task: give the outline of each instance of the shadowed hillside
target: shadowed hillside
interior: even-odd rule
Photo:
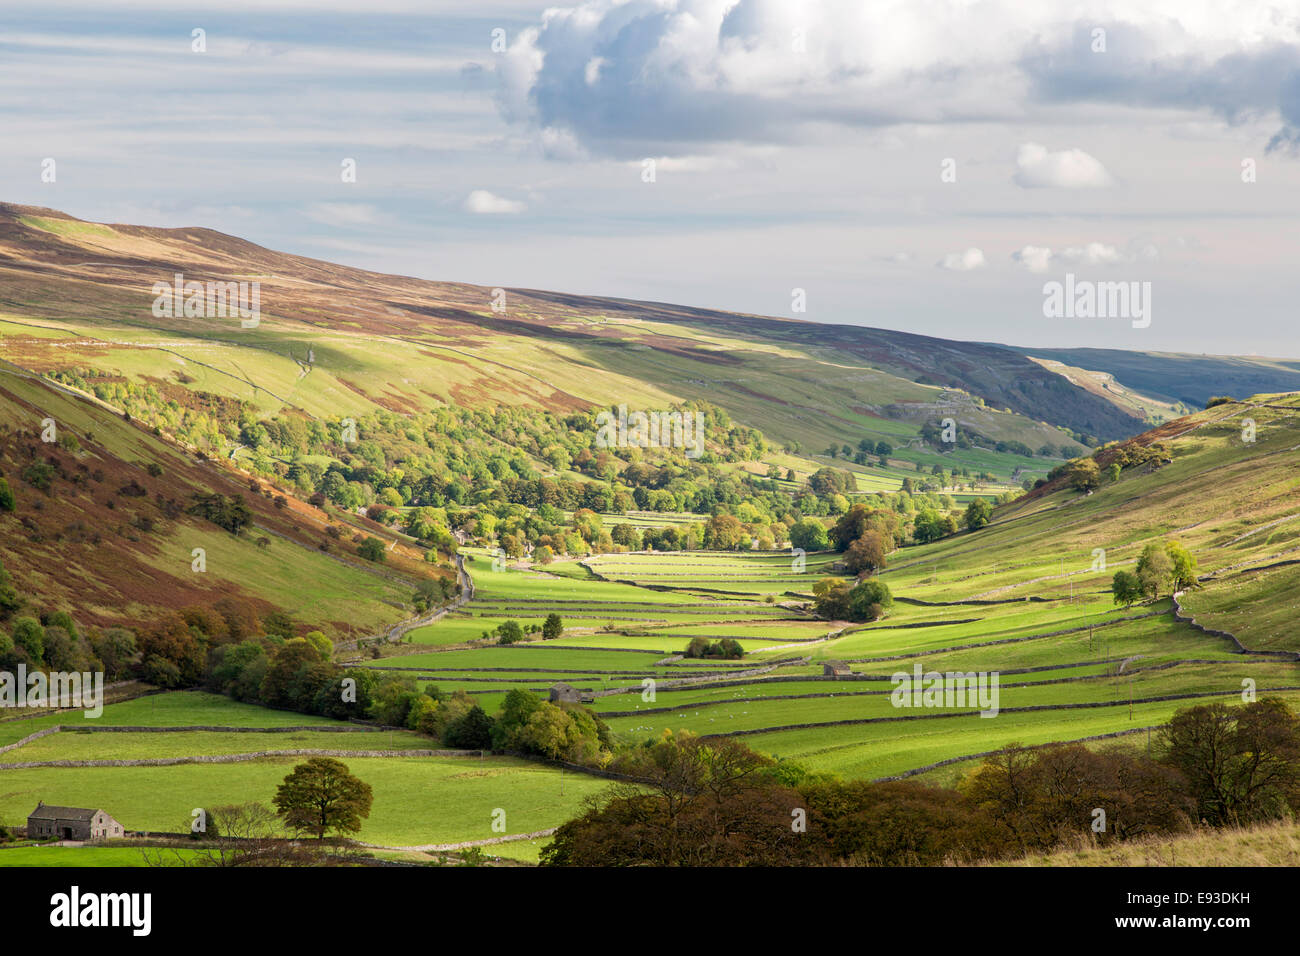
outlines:
[[[1015,440],[1033,448],[1070,440],[1051,425],[1102,439],[1125,437],[1141,428],[1140,418],[1009,349],[874,329],[519,289],[493,289],[373,273],[277,252],[203,228],[164,229],[87,223],[47,209],[0,204],[0,324],[7,358],[38,371],[87,365],[128,374],[159,374],[158,363],[184,368],[193,388],[253,401],[266,412],[292,406],[318,416],[383,408],[406,413],[444,402],[465,405],[519,404],[567,412],[622,402],[652,406],[683,400],[707,400],[772,438],[820,449],[828,443],[855,442],[865,432],[896,438],[897,427],[915,436],[922,424],[947,417],[994,440]],[[188,281],[258,281],[263,319],[255,330],[228,319],[152,315],[154,282],[170,285],[178,272]],[[165,350],[148,364],[137,354],[143,349]],[[296,359],[313,354],[309,376]]]
[[[57,608],[71,609],[85,625],[138,627],[165,611],[193,605],[210,606],[226,597],[241,598],[258,611],[281,609],[338,639],[375,635],[412,613],[406,605],[418,580],[453,573],[423,560],[419,548],[397,544],[380,567],[357,556],[352,537],[374,535],[391,544],[392,534],[364,518],[345,515],[341,536],[325,533],[331,520],[322,512],[210,459],[195,458],[97,402],[44,382],[7,363],[0,363],[0,472],[14,498],[13,512],[0,512],[0,556],[30,614]],[[233,517],[197,506],[214,495],[242,505],[243,513]]]

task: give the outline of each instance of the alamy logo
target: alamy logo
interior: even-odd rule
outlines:
[[[81,708],[87,718],[98,718],[103,712],[103,672],[52,672],[48,675],[38,670],[28,674],[26,665],[19,663],[16,673],[0,670],[0,708]]]
[[[704,450],[704,417],[702,412],[628,412],[626,404],[619,404],[616,416],[612,411],[602,411],[596,415],[597,430],[596,445],[601,448],[625,447],[685,448],[685,457],[693,459],[701,457]]]
[[[1073,273],[1067,273],[1064,283],[1054,281],[1043,284],[1043,315],[1049,318],[1131,318],[1133,328],[1146,328],[1150,326],[1152,301],[1151,282],[1125,281],[1098,282],[1076,279]]]
[[[999,709],[999,672],[923,672],[921,663],[916,662],[912,674],[900,671],[891,675],[891,681],[895,686],[891,694],[891,702],[895,708],[912,707],[977,707],[981,718],[997,716]]]
[[[186,281],[182,273],[175,273],[173,285],[162,282],[155,283],[151,291],[155,297],[152,309],[153,316],[160,318],[184,317],[211,318],[240,317],[242,329],[257,328],[260,322],[260,282],[210,282]]]
[[[50,925],[54,927],[130,927],[136,937],[149,936],[151,929],[151,915],[152,901],[150,893],[82,893],[77,885],[73,885],[68,893],[57,893],[51,896]]]

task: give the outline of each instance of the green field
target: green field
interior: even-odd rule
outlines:
[[[1216,409],[1181,422],[1172,440],[1173,461],[1161,468],[1137,469],[1086,497],[1067,489],[1001,507],[986,529],[896,551],[882,577],[900,599],[883,621],[864,626],[814,620],[804,609],[812,585],[837,555],[810,555],[799,572],[788,553],[621,553],[564,562],[539,575],[525,565],[502,572],[474,570],[481,591],[468,613],[527,621],[553,611],[565,619],[565,634],[548,646],[437,651],[441,623],[422,636],[432,651],[376,663],[423,667],[438,685],[459,680],[493,704],[513,685],[543,691],[553,679],[598,692],[623,685],[634,692],[597,697],[592,705],[627,742],[686,727],[699,733],[743,733],[751,747],[849,776],[885,777],[1018,742],[1029,744],[1080,739],[1163,723],[1180,707],[1238,697],[1246,680],[1296,701],[1300,670],[1293,661],[1239,653],[1238,646],[1177,621],[1168,597],[1127,608],[1114,606],[1108,589],[1114,571],[1132,566],[1145,543],[1176,537],[1196,553],[1204,580],[1182,602],[1206,626],[1232,626],[1246,646],[1259,650],[1296,649],[1294,582],[1300,563],[1254,573],[1300,548],[1300,508],[1293,504],[1300,483],[1285,452],[1300,442],[1295,414],[1270,405],[1300,403],[1293,397],[1236,410]],[[1002,711],[995,720],[931,711],[905,722],[888,699],[888,676],[919,662],[925,670],[999,673]],[[748,653],[736,666],[759,673],[716,676],[697,688],[682,665],[661,662],[695,636],[738,638]],[[822,678],[821,663],[847,660],[854,673],[887,680],[839,682]],[[1259,423],[1259,442],[1243,448],[1234,419],[1248,410]],[[497,672],[519,683],[491,683],[478,667],[545,667],[533,680],[526,671]],[[640,675],[656,680],[655,700],[642,697]],[[1224,501],[1223,487],[1240,488],[1248,471],[1249,490]]]
[[[357,837],[364,842],[392,846],[442,844],[532,832],[558,825],[576,812],[583,798],[604,788],[608,782],[508,757],[464,758],[344,758],[353,773],[372,786],[375,796],[372,811]],[[269,758],[229,764],[192,764],[158,767],[38,768],[4,770],[5,792],[0,797],[0,821],[23,820],[40,799],[55,805],[103,807],[133,831],[178,832],[188,829],[192,809],[253,801],[269,804],[279,783],[302,758]],[[497,809],[505,810],[506,833],[492,831],[493,813]]]
[[[141,867],[152,864],[146,861],[146,849],[118,846],[95,847],[91,846],[75,847],[52,845],[0,848],[0,867]],[[173,850],[161,856],[164,865],[168,856],[175,858]],[[156,851],[150,851],[150,859],[160,859]],[[181,850],[175,851],[183,855],[192,855],[192,851]]]
[[[472,694],[491,714],[513,688],[543,695],[560,680],[596,695],[590,705],[626,745],[685,728],[699,734],[737,734],[758,751],[847,777],[874,779],[917,773],[924,780],[952,784],[983,754],[1012,743],[1031,745],[1102,738],[1138,747],[1180,708],[1213,701],[1238,702],[1246,686],[1300,705],[1300,667],[1293,659],[1241,651],[1237,644],[1176,619],[1170,596],[1118,608],[1109,595],[1110,575],[1132,564],[1146,542],[1179,539],[1197,555],[1202,581],[1179,600],[1203,625],[1231,629],[1251,651],[1296,651],[1294,582],[1298,478],[1288,451],[1300,442],[1294,415],[1260,406],[1260,443],[1245,450],[1231,441],[1237,430],[1204,412],[1172,440],[1172,463],[1127,475],[1084,496],[1067,488],[1000,507],[988,528],[896,551],[880,575],[897,598],[886,618],[867,625],[817,620],[808,608],[813,583],[829,573],[838,554],[810,554],[798,565],[787,552],[627,552],[494,570],[481,551],[467,564],[477,589],[468,607],[410,635],[408,643],[354,664]],[[512,757],[379,757],[345,759],[375,790],[375,808],[359,837],[370,844],[407,847],[491,838],[491,811],[506,809],[510,834],[556,826],[607,783]],[[248,706],[197,691],[148,696],[105,708],[102,726],[254,728],[254,732],[78,733],[79,714],[0,721],[0,745],[59,722],[70,728],[0,755],[0,767],[31,761],[245,754],[267,749],[410,750],[437,746],[410,731],[327,733],[331,721]],[[0,817],[15,822],[38,800],[103,806],[133,829],[177,830],[194,806],[269,798],[295,759],[261,758],[217,765],[4,769]],[[998,716],[982,718],[971,705],[899,709],[890,698],[891,676],[914,668],[998,674]],[[502,647],[477,640],[499,622],[539,623],[552,612],[564,621],[561,637]],[[738,639],[746,652],[740,660],[684,660],[676,657],[699,636]],[[532,863],[545,841],[534,839],[488,852]],[[833,679],[822,672],[828,661],[847,663],[853,679]],[[307,727],[276,734],[269,727]]]

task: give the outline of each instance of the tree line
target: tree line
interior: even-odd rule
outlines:
[[[1150,754],[1118,744],[1095,751],[1077,743],[1030,749],[1012,744],[985,759],[951,788],[910,781],[847,781],[756,753],[734,738],[703,738],[671,731],[620,754],[610,767],[634,778],[588,800],[581,815],[562,825],[540,855],[546,866],[933,865],[1001,860],[1047,851],[1083,837],[1104,845],[1150,835],[1179,833],[1198,827],[1240,826],[1292,817],[1300,807],[1300,718],[1280,699],[1264,699],[1237,707],[1217,703],[1180,710],[1155,736]]]

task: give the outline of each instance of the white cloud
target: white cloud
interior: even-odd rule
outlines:
[[[1070,267],[1077,266],[1097,267],[1155,261],[1159,255],[1158,248],[1150,242],[1130,243],[1125,249],[1103,242],[1095,241],[1080,245],[1068,246],[1057,252],[1046,246],[1025,245],[1010,257],[1031,273],[1044,273],[1056,262]]]
[[[937,263],[938,267],[953,271],[970,271],[983,268],[986,262],[983,252],[978,248],[973,247],[959,253],[950,253],[946,255]]]
[[[467,197],[464,203],[464,210],[476,214],[488,215],[495,214],[517,214],[523,212],[526,207],[524,203],[503,198],[485,190],[474,190]]]
[[[1012,254],[1012,258],[1032,273],[1042,273],[1047,271],[1053,254],[1051,248],[1031,245],[1027,245]]]
[[[1070,264],[1097,266],[1115,264],[1125,260],[1124,254],[1115,246],[1100,242],[1091,242],[1081,246],[1068,247],[1062,250],[1060,257]]]
[[[878,127],[958,121],[1022,120],[1033,117],[1044,103],[1119,105],[1142,111],[1178,109],[1189,119],[1211,115],[1230,122],[1261,113],[1288,131],[1300,121],[1300,98],[1289,92],[1287,77],[1300,65],[1300,41],[1294,21],[1265,0],[1145,0],[1117,8],[1113,0],[1080,0],[1071,4],[1024,4],[1022,0],[932,0],[926,3],[863,3],[859,0],[571,0],[544,10],[535,26],[519,32],[506,55],[497,58],[501,107],[508,117],[537,128],[564,127],[595,152],[647,156],[649,143],[659,142],[661,152],[699,142],[787,142],[802,124]],[[1092,29],[1104,24],[1110,45],[1104,54],[1092,53]]]
[[[1095,158],[1079,149],[1069,149],[1050,153],[1043,145],[1030,142],[1020,146],[1017,155],[1017,170],[1013,181],[1025,188],[1045,187],[1069,189],[1099,188],[1111,185],[1113,179],[1103,165]]]

